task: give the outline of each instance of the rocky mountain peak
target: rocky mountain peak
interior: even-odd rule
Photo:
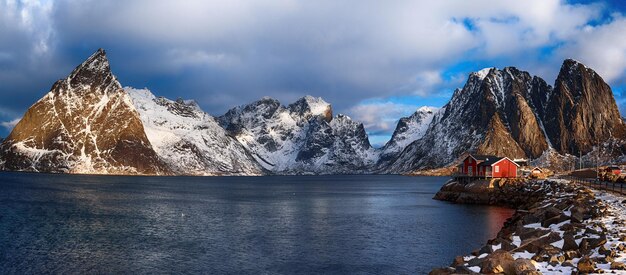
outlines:
[[[121,86],[112,73],[110,67],[109,62],[106,56],[106,52],[102,49],[99,49],[73,70],[66,80],[71,88],[78,87],[91,87],[92,91],[97,90],[103,92],[121,89]]]
[[[332,109],[330,104],[325,101],[320,97],[313,97],[309,95],[301,98],[287,107],[291,113],[295,114],[307,120],[313,116],[322,116],[328,122],[332,120]]]
[[[497,69],[494,67],[489,67],[480,70],[476,72],[474,72],[470,74],[470,78],[473,76],[482,81],[482,80],[488,76],[491,71]]]
[[[170,172],[156,154],[147,138],[140,118],[130,99],[112,74],[104,51],[100,49],[73,70],[69,76],[56,82],[48,94],[31,106],[23,117],[0,147],[0,154],[4,159],[4,168],[9,170],[51,172],[127,174],[161,174]]]
[[[543,117],[546,125],[550,125],[546,130],[552,144],[559,153],[585,154],[593,150],[593,146],[597,146],[598,141],[602,142],[612,139],[626,139],[626,127],[622,120],[610,86],[592,69],[573,59],[567,59],[563,63],[555,83],[554,90],[549,94],[545,104],[546,108]]]

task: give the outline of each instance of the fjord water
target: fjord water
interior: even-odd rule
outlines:
[[[0,173],[0,274],[25,273],[186,273],[221,274],[225,273],[280,274],[314,273],[333,274],[355,273],[366,274],[426,274],[432,267],[448,265],[455,255],[466,254],[494,237],[512,210],[495,207],[458,205],[432,200],[433,195],[447,179],[442,177],[364,176],[236,177],[133,177]]]

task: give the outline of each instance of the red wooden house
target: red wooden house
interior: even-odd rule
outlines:
[[[485,155],[469,155],[464,160],[461,166],[460,173],[465,176],[475,177],[496,178],[512,178],[517,177],[519,165],[517,163],[506,157],[501,157]]]

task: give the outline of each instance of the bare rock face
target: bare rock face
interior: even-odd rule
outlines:
[[[79,66],[66,78],[56,82],[48,94],[31,106],[0,147],[0,158],[4,160],[3,169],[7,170],[64,173],[129,174],[163,174],[169,172],[153,150],[146,136],[141,120],[130,99],[112,73],[104,51],[100,49]]]
[[[464,87],[455,91],[451,100],[436,113],[422,138],[412,143],[400,154],[396,160],[388,164],[380,162],[381,168],[393,173],[402,173],[419,169],[437,168],[445,166],[466,152],[474,152],[480,154],[494,154],[524,158],[537,158],[549,147],[541,121],[537,116],[531,96],[533,90],[547,92],[545,82],[513,67],[508,67],[502,70],[490,68],[471,74]]]
[[[468,152],[480,154],[493,154],[517,158],[527,158],[533,160],[545,159],[547,154],[566,159],[568,154],[583,155],[583,160],[599,150],[608,163],[623,159],[626,152],[626,126],[618,110],[611,89],[597,73],[578,62],[565,59],[553,90],[543,79],[509,66],[501,70],[490,68],[471,74],[463,89],[457,89],[449,102],[435,114],[424,135],[410,144],[393,160],[381,158],[378,164],[380,170],[393,173],[405,173],[413,171],[443,167],[449,165],[459,156]],[[599,144],[604,145],[599,149],[593,147]]]
[[[525,157],[525,152],[520,146],[502,122],[498,113],[496,113],[487,127],[487,132],[482,143],[478,147],[477,152],[485,155],[508,156],[514,158],[521,158]]]
[[[551,142],[555,149],[562,153],[570,153],[576,155],[580,153],[585,154],[591,151],[593,146],[599,142],[603,142],[611,138],[622,139],[626,138],[626,128],[619,112],[611,89],[595,71],[576,61],[569,59],[564,61],[556,81],[554,90],[547,100],[543,119],[548,126],[546,131]]]

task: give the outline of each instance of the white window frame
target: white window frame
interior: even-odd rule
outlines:
[[[495,167],[495,171],[493,172],[498,173],[499,173],[499,166],[497,165],[495,166],[493,167]]]

